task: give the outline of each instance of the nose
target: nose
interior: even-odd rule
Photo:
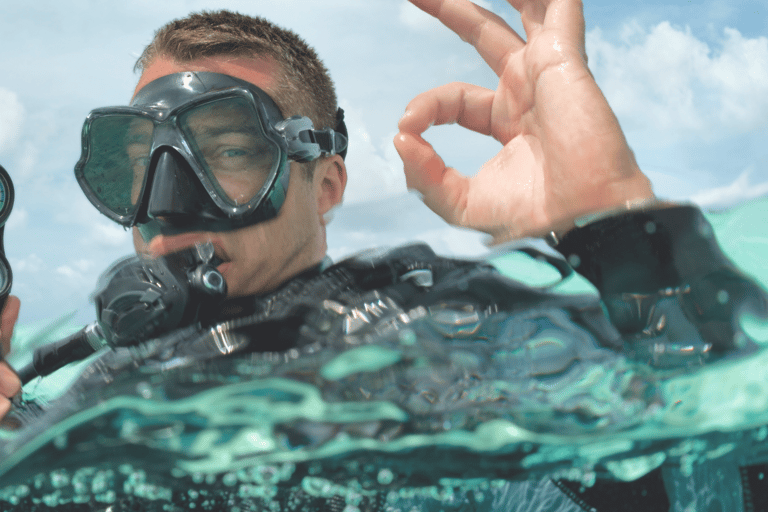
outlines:
[[[206,209],[205,199],[208,195],[187,161],[173,149],[165,149],[158,158],[150,188],[147,206],[147,215],[150,219],[161,220],[175,225],[200,216],[201,211]]]

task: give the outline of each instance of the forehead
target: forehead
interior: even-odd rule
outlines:
[[[273,59],[266,57],[255,58],[222,56],[218,57],[209,57],[181,63],[167,57],[159,55],[144,69],[134,92],[134,98],[138,91],[151,82],[164,76],[187,71],[206,71],[228,75],[252,83],[273,97],[277,89],[279,66]]]

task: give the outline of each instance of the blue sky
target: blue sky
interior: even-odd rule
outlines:
[[[336,258],[367,247],[425,240],[442,253],[466,255],[483,253],[482,236],[447,227],[406,191],[400,165],[390,141],[407,102],[423,90],[457,80],[495,88],[496,79],[470,47],[403,0],[285,0],[278,2],[180,0],[111,2],[87,0],[20,2],[0,0],[0,33],[5,44],[0,52],[0,163],[11,172],[17,191],[15,210],[6,230],[6,250],[14,271],[14,293],[22,297],[22,324],[77,311],[83,323],[94,317],[87,299],[100,272],[117,258],[131,251],[130,235],[98,214],[84,198],[71,171],[80,151],[79,133],[84,117],[93,108],[127,103],[137,79],[131,68],[155,29],[169,20],[195,10],[223,7],[264,16],[298,32],[316,47],[335,78],[352,137],[348,161],[350,181],[345,203],[336,213],[329,231],[329,253]],[[722,1],[634,2],[585,0],[589,65],[617,114],[641,165],[653,181],[658,196],[678,200],[693,200],[708,208],[722,208],[768,193],[768,10],[763,1]],[[499,144],[454,126],[434,128],[427,135],[448,163],[469,174],[495,153]],[[502,0],[480,2],[520,29],[519,16]]]

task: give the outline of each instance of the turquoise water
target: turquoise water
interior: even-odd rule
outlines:
[[[568,478],[590,487],[599,475],[631,481],[662,465],[685,477],[768,460],[768,350],[768,326],[750,317],[743,318],[743,329],[762,347],[756,352],[678,369],[651,368],[600,346],[589,333],[568,322],[563,310],[545,307],[495,315],[475,321],[472,311],[403,311],[388,303],[368,302],[380,322],[343,335],[332,317],[322,329],[324,341],[279,354],[235,354],[225,359],[212,357],[234,351],[245,340],[213,334],[156,343],[112,354],[95,365],[86,362],[26,388],[27,393],[56,405],[34,432],[0,432],[6,451],[0,454],[0,504],[11,510],[14,504],[63,505],[87,504],[101,510],[129,496],[154,505],[157,510],[213,509],[225,502],[231,510],[305,509],[313,498],[335,498],[338,511],[434,509],[488,509],[497,504],[509,480]],[[768,199],[709,216],[724,250],[744,270],[768,288],[768,209]],[[520,253],[501,253],[490,259],[502,272],[539,287],[557,282],[555,270]],[[73,328],[65,319],[43,332],[20,328],[16,346],[58,338]],[[592,286],[576,275],[554,287],[565,296],[595,295]],[[461,329],[447,332],[439,314],[464,315]],[[673,498],[695,500],[681,489]]]

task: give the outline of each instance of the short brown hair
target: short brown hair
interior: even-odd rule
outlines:
[[[144,70],[156,57],[161,55],[182,63],[206,57],[227,56],[239,57],[270,56],[278,63],[282,74],[273,98],[284,116],[305,115],[311,119],[316,128],[336,128],[337,101],[334,84],[326,68],[313,48],[292,31],[279,27],[263,18],[249,16],[227,10],[195,12],[184,18],[173,20],[159,29],[150,44],[144,49],[135,66],[136,70]]]

